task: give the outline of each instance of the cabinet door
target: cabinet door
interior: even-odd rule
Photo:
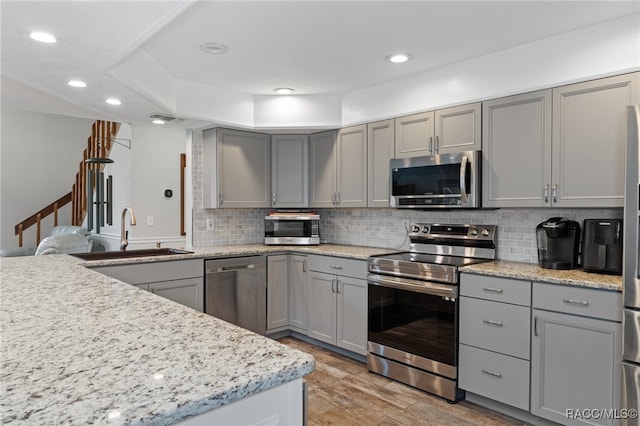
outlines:
[[[361,125],[343,129],[338,133],[337,154],[337,200],[336,204],[341,207],[366,207],[367,203],[367,136],[366,125]]]
[[[567,425],[593,424],[604,425],[614,424],[610,418],[576,420],[567,418],[567,410],[608,409],[619,409],[621,327],[619,323],[533,309],[533,321],[531,368],[531,410],[532,414]]]
[[[395,119],[395,158],[405,158],[429,155],[433,154],[434,134],[434,111],[399,118]]]
[[[335,275],[328,274],[317,272],[310,272],[309,275],[308,315],[308,336],[331,344],[336,344],[336,290],[337,280]]]
[[[394,119],[387,120],[368,124],[367,127],[368,132],[367,137],[367,154],[368,158],[367,165],[367,177],[368,181],[367,192],[368,196],[367,207],[389,207],[390,197],[390,166],[389,161],[394,157],[395,125]]]
[[[309,141],[310,168],[309,172],[310,186],[310,206],[319,208],[328,207],[334,207],[336,187],[336,168],[337,166],[336,132],[334,131],[311,134]]]
[[[483,145],[482,190],[484,207],[535,207],[550,206],[551,156],[552,111],[551,104],[551,89],[487,101],[483,103]]]
[[[149,284],[149,291],[163,297],[202,312],[203,310],[203,278],[189,278],[184,279],[160,282],[154,282]]]
[[[272,160],[272,206],[282,208],[307,207],[309,203],[308,192],[308,135],[276,135],[271,138]]]
[[[367,281],[365,280],[338,276],[337,289],[338,295],[337,299],[338,303],[337,310],[337,346],[363,355],[367,355]]]
[[[217,151],[218,203],[218,207],[227,208],[267,208],[271,206],[271,177],[270,140],[268,135],[256,133],[235,131],[224,129],[218,129],[217,138]]]
[[[288,282],[289,286],[289,325],[297,331],[307,332],[307,291],[308,287],[307,260],[307,256],[295,255],[289,255],[289,278]]]
[[[441,154],[472,150],[481,150],[482,146],[481,141],[481,102],[472,104],[459,106],[435,111],[435,130],[434,149],[436,154]]]
[[[267,257],[267,330],[288,326],[288,294],[288,255],[275,255]]]
[[[553,89],[553,180],[552,185],[555,189],[554,206],[563,207],[623,207],[626,130],[626,105],[639,103],[638,73],[624,75],[575,84]]]

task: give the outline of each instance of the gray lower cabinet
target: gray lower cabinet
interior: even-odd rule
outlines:
[[[366,355],[367,325],[367,269],[365,261],[324,256],[312,255],[309,260],[308,313],[308,322],[307,333],[309,337],[337,346],[362,355]]]
[[[526,411],[529,411],[530,331],[531,282],[467,274],[462,274],[460,285],[459,358],[459,388]]]
[[[152,292],[161,296],[197,310],[203,311],[204,298],[203,293],[204,285],[203,278],[204,268],[202,259],[182,260],[129,264],[97,267],[91,269],[135,286],[141,289]]]
[[[612,411],[620,408],[621,369],[621,327],[620,320],[621,294],[617,292],[534,283],[533,287],[531,381],[531,413],[537,416],[567,425],[615,425],[620,423],[611,416],[588,417],[583,414],[593,410]],[[569,414],[578,412],[578,416]]]
[[[290,329],[305,334],[307,330],[307,289],[308,285],[307,268],[307,256],[291,254],[267,255],[267,332],[270,333]]]

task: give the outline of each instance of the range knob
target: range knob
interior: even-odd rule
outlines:
[[[477,236],[479,232],[477,228],[471,228],[470,231],[470,235],[473,236]]]
[[[430,228],[428,227],[430,226],[423,226],[422,228],[422,232],[425,233],[429,233]]]
[[[411,229],[412,232],[416,233],[420,231],[420,227],[417,225],[413,225]]]
[[[483,237],[487,237],[489,236],[491,232],[488,228],[484,228],[481,233],[481,234]]]

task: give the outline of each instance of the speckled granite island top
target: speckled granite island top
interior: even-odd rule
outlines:
[[[64,255],[0,258],[0,293],[1,382],[0,423],[33,425],[142,424],[171,424],[301,377],[314,370],[314,361],[312,356],[108,277],[78,265],[78,259]]]
[[[504,261],[492,261],[463,267],[460,271],[485,275],[535,281],[587,287],[607,290],[622,291],[622,277],[615,275],[609,275],[586,272],[580,269],[566,270],[555,270],[542,268],[536,264]]]

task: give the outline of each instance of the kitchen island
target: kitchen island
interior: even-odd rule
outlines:
[[[81,260],[67,255],[0,258],[0,320],[2,397],[0,401],[0,423],[5,424],[145,424],[164,425],[197,419],[251,401],[254,405],[240,411],[271,421],[278,418],[272,412],[274,403],[254,399],[286,387],[274,400],[287,399],[282,410],[297,422],[302,419],[302,377],[314,369],[314,360],[311,356],[225,322],[141,290],[81,266]]]

